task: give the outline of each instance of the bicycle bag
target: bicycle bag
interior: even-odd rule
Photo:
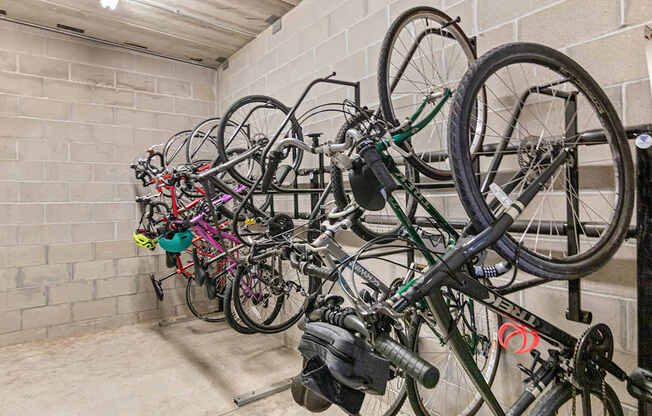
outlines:
[[[356,337],[345,329],[329,324],[321,322],[311,322],[306,324],[304,333],[299,344],[299,349],[304,359],[304,364],[300,379],[304,386],[325,399],[341,407],[349,413],[358,413],[362,405],[366,393],[381,395],[385,393],[386,385],[390,375],[389,362],[372,351],[369,345],[363,340]]]

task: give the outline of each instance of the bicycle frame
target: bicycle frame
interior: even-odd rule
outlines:
[[[237,237],[218,229],[223,225],[227,224],[228,221],[220,225],[219,224],[217,229],[204,220],[205,213],[201,213],[190,220],[190,225],[197,237],[193,238],[192,246],[198,249],[198,254],[211,258],[204,266],[211,264],[216,261],[225,259],[230,263],[223,272],[227,272],[233,269],[237,264],[237,259],[232,258],[228,253],[239,247],[240,241]],[[183,265],[179,255],[176,260],[177,266],[175,271],[167,276],[158,281],[162,281],[176,274],[188,278],[192,278],[193,274],[186,270],[194,266],[194,262],[191,261]],[[200,251],[196,244],[199,240],[205,240],[221,253],[216,255]],[[185,211],[197,205],[203,198],[198,198],[183,207],[177,208],[176,199],[174,207],[175,215]],[[214,236],[220,239],[224,238],[236,244],[236,248],[227,249],[212,236]],[[214,204],[227,202],[231,200],[232,196],[227,194],[222,196],[213,202]],[[239,192],[247,188],[244,186],[240,186],[233,191]],[[191,253],[193,249],[187,248],[186,252]],[[174,186],[171,187],[173,195],[175,191]]]
[[[504,234],[537,193],[539,189],[568,158],[568,152],[564,148],[553,160],[549,167],[544,170],[538,178],[529,185],[519,197],[497,220],[493,225],[474,237],[464,242],[458,240],[456,248],[446,253],[440,262],[431,267],[424,275],[408,283],[402,290],[411,293],[411,298],[415,300],[424,299],[427,304],[444,336],[448,340],[451,349],[488,406],[495,415],[500,416],[505,414],[477,366],[469,350],[456,325],[453,325],[453,318],[441,292],[443,287],[452,288],[483,304],[494,312],[535,330],[541,338],[566,352],[573,351],[577,342],[576,338],[524,308],[501,296],[498,292],[488,288],[472,277],[464,273],[451,271],[457,270],[475,256],[495,242]],[[511,415],[518,415],[530,405],[542,390],[538,388],[525,390],[520,398],[507,412]],[[396,204],[402,221],[407,219],[401,208]],[[412,228],[408,221],[407,227]]]

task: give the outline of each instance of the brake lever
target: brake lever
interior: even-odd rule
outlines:
[[[403,314],[393,309],[386,301],[382,301],[377,303],[371,307],[374,314],[380,313],[389,317],[393,319],[397,320],[402,318]]]

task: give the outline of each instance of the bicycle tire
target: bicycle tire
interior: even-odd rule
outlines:
[[[420,392],[420,388],[418,383],[411,378],[407,380],[407,392],[410,403],[413,410],[417,416],[432,416],[444,413],[429,410],[428,403],[424,403],[424,398]],[[490,348],[488,365],[484,369],[483,373],[489,386],[493,385],[500,360],[501,350],[496,340],[493,340]],[[408,336],[409,348],[413,351],[417,352],[420,329],[424,327],[425,322],[421,316],[417,316],[412,322]],[[484,402],[478,392],[473,398],[456,416],[469,416],[476,414]],[[496,315],[496,328],[491,328],[491,335],[496,335],[500,326],[502,321],[499,315]],[[442,377],[448,377],[450,374],[442,374]],[[432,389],[427,391],[435,394]],[[449,369],[448,373],[454,372]],[[438,389],[439,385],[433,389]],[[430,400],[425,400],[425,402],[430,402]],[[447,411],[452,410],[447,407]],[[438,402],[433,404],[437,406]],[[443,383],[442,379],[439,383]],[[451,413],[450,416],[455,416]]]
[[[213,323],[222,322],[225,320],[225,316],[210,317],[206,314],[200,312],[194,303],[192,299],[192,290],[198,290],[203,292],[202,288],[195,289],[192,287],[197,285],[194,278],[189,278],[186,287],[186,302],[187,306],[193,315],[199,319],[204,321]],[[219,298],[214,299],[215,303],[219,303]]]
[[[163,155],[164,166],[167,171],[171,170],[173,161],[176,160],[180,151],[181,147],[186,147],[186,143],[188,138],[192,131],[190,130],[185,130],[175,134],[169,138],[166,142],[162,153]],[[173,146],[177,140],[182,139],[182,144],[178,146]]]
[[[545,392],[541,398],[536,403],[530,414],[532,416],[552,416],[557,415],[561,407],[573,398],[573,390],[577,396],[582,392],[578,389],[574,389],[570,383],[566,382],[556,384]],[[603,402],[606,406],[608,416],[623,416],[623,410],[620,401],[612,388],[607,383],[605,386],[605,401]],[[602,394],[601,390],[592,389],[591,394],[600,398]],[[579,406],[583,400],[577,398]],[[602,413],[592,412],[596,416]],[[577,414],[583,414],[581,410]]]
[[[213,135],[217,128],[220,117],[214,117],[205,120],[198,124],[188,135],[184,143],[185,153],[185,159],[187,164],[209,164],[213,162],[219,155],[215,138]],[[196,158],[196,155],[206,142],[209,142],[207,147],[214,150],[209,151],[210,157],[204,153],[205,158]],[[197,139],[202,140],[197,144]]]
[[[233,103],[225,113],[220,121],[217,133],[217,147],[219,158],[214,161],[213,167],[220,163],[225,163],[229,161],[229,147],[230,143],[224,143],[230,139],[225,137],[227,133],[227,127],[240,125],[240,122],[232,119],[238,111],[248,105],[257,103],[267,105],[282,112],[285,115],[289,114],[290,109],[278,100],[272,97],[261,95],[251,95],[242,98]],[[228,171],[237,182],[248,185],[252,185],[256,181],[257,177],[246,177],[239,172],[236,166],[232,166]],[[291,128],[294,138],[302,141],[303,137],[301,128],[294,116],[290,117]],[[303,152],[300,148],[293,155],[292,167],[296,170],[300,167],[303,156]],[[271,130],[264,133],[262,139],[270,140],[276,132]],[[261,169],[260,176],[263,174],[266,164],[263,160],[258,160]],[[263,149],[256,155],[259,159],[262,154]],[[246,138],[250,144],[251,137]]]
[[[449,121],[449,149],[453,174],[462,204],[477,230],[486,229],[494,223],[495,217],[482,196],[480,185],[473,171],[473,161],[470,155],[468,138],[475,97],[478,91],[485,88],[485,81],[493,74],[510,64],[528,64],[539,65],[552,72],[561,74],[583,93],[594,100],[594,105],[598,106],[600,121],[611,140],[608,144],[613,152],[613,160],[618,167],[617,182],[619,186],[617,218],[608,225],[603,235],[606,239],[600,245],[596,244],[584,254],[563,259],[547,258],[526,248],[521,248],[514,238],[506,232],[494,245],[495,252],[514,263],[518,256],[518,267],[526,272],[540,277],[556,279],[574,279],[588,275],[603,266],[613,255],[623,242],[630,223],[634,200],[633,164],[623,127],[613,106],[596,81],[577,63],[565,55],[551,48],[542,45],[529,43],[513,43],[496,47],[473,63],[460,83],[453,99]]]
[[[392,51],[394,46],[400,35],[402,30],[411,20],[418,19],[420,15],[429,15],[440,24],[449,24],[445,30],[451,34],[464,52],[469,62],[473,62],[476,58],[475,48],[460,26],[447,14],[435,8],[424,6],[418,6],[405,11],[393,21],[383,40],[378,61],[378,75],[377,80],[380,108],[385,120],[394,126],[399,126],[401,121],[395,113],[392,103],[392,96],[390,74]],[[449,180],[452,176],[450,170],[433,167],[428,162],[416,154],[411,144],[411,138],[397,145],[412,155],[407,159],[420,173],[435,180]]]
[[[232,290],[233,280],[229,279],[226,286],[225,290],[223,303],[224,307],[224,311],[225,319],[229,326],[237,332],[243,334],[252,334],[257,332],[257,331],[242,323],[241,322],[235,310],[234,305],[232,294]]]

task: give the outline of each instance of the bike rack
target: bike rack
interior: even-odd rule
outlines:
[[[318,168],[301,170],[297,174],[293,183],[294,189],[284,189],[280,191],[254,192],[254,195],[260,195],[271,194],[270,211],[274,214],[274,200],[276,195],[293,195],[293,219],[306,219],[310,218],[310,213],[301,213],[299,207],[299,194],[310,194],[310,212],[314,212],[317,207],[321,193],[325,190],[325,173],[330,170],[325,167],[324,154],[318,154]],[[268,397],[272,395],[289,389],[293,381],[289,378],[252,391],[234,396],[233,400],[237,407],[241,407]],[[356,106],[360,107],[360,83],[331,79],[321,79],[317,82],[321,82],[354,87],[354,99]],[[310,89],[316,82],[312,82],[306,89],[290,112],[285,124],[301,103]],[[308,237],[312,239],[317,238],[320,232],[320,224],[311,224],[308,229]],[[309,188],[299,188],[298,181],[298,176],[309,176]],[[312,141],[312,146],[319,146],[319,139],[323,133],[312,133],[307,135]]]
[[[637,167],[637,227],[630,228],[626,238],[637,238],[638,362],[639,367],[652,369],[652,323],[649,318],[652,314],[652,149],[636,149]],[[300,188],[296,177],[294,181],[294,188],[267,192],[272,194],[272,208],[276,194],[293,195],[293,219],[308,219],[310,214],[299,211],[299,194],[310,194],[311,212],[315,210],[320,195],[325,188],[325,173],[331,169],[324,165],[324,155],[319,155],[317,168],[300,170],[296,176],[309,176],[309,188]],[[565,314],[567,320],[590,324],[592,319],[592,312],[581,310],[581,278],[568,282],[568,308]],[[577,253],[578,248],[574,236],[580,233],[592,235],[601,231],[596,227],[586,223],[578,224],[572,213],[568,213],[566,221],[554,225],[563,231],[559,234],[568,236],[568,253]],[[573,116],[577,107],[576,94],[562,94],[549,88],[538,92],[565,99],[566,136],[571,137],[578,135],[577,124]],[[259,400],[289,388],[291,379],[258,390],[233,397],[236,404],[240,406]],[[553,281],[543,278],[535,278],[527,281],[517,283],[497,292],[503,294],[508,294]],[[604,131],[598,129],[583,132],[578,141],[588,145],[607,143]],[[626,127],[626,138],[631,141],[641,134],[652,133],[652,123]],[[456,186],[451,182],[437,182],[416,185],[422,189],[452,189]],[[577,187],[578,173],[576,164],[568,168],[567,176],[571,186]],[[380,215],[369,214],[364,219],[376,224],[389,223],[393,220]],[[351,86],[355,89],[356,104],[359,104],[360,84],[334,80],[328,82]],[[639,401],[639,411],[641,415],[652,415],[652,406]],[[569,208],[573,207],[577,211],[578,198],[567,191],[567,203]],[[429,152],[426,156],[433,160],[444,160],[448,155],[442,152]],[[425,218],[417,217],[415,223],[426,228],[432,226]],[[309,228],[309,236],[313,238],[319,234],[319,225],[313,225]],[[313,146],[318,146],[321,133],[309,134]],[[457,229],[462,229],[468,224],[463,221],[451,221],[451,225]],[[407,264],[414,262],[415,256],[413,249],[407,249]],[[517,220],[509,231],[516,231],[526,229]],[[505,150],[508,155],[519,150],[508,146]],[[486,145],[482,153],[487,153],[496,149]],[[298,102],[303,100],[305,93]]]
[[[652,322],[650,318],[652,314],[652,148],[644,149],[637,147],[636,155],[637,161],[637,221],[639,232],[637,244],[637,293],[638,351],[638,367],[646,369],[652,369]],[[639,414],[647,416],[652,414],[652,406],[645,401],[640,400],[638,404]]]

